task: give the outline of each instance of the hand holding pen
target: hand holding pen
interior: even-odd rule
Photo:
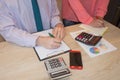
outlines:
[[[48,32],[49,36],[39,36],[37,40],[36,41],[36,45],[38,46],[42,46],[46,48],[53,49],[60,47],[61,43],[61,42],[65,36],[65,31],[64,26],[60,23],[56,24],[56,25],[52,32],[54,34],[53,36],[50,32],[49,34]]]
[[[54,38],[49,35],[50,36],[39,36],[36,42],[37,47],[38,46],[42,46],[49,49],[54,49],[59,48],[61,44],[61,40],[60,40],[56,38]]]
[[[49,33],[48,33],[50,37],[55,38],[55,36],[53,34]],[[57,43],[61,44],[61,42],[58,42],[54,41]]]
[[[58,25],[57,23],[55,27],[52,31],[53,35],[54,33],[55,38],[60,39],[62,41],[64,39],[65,35],[65,30],[64,26],[60,23],[58,23]]]

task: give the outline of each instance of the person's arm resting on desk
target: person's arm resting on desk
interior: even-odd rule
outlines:
[[[61,45],[57,43],[54,42],[61,42],[61,39],[57,39],[57,36],[55,35],[56,38],[52,38],[49,36],[46,37],[38,35],[34,35],[33,33],[37,32],[36,26],[34,21],[34,15],[31,13],[33,12],[32,8],[29,8],[33,5],[31,5],[31,1],[20,1],[16,0],[16,2],[10,2],[10,0],[0,0],[0,34],[4,37],[6,41],[18,44],[18,45],[30,47],[35,47],[36,45],[38,46],[42,46],[46,48],[57,48]],[[59,15],[59,12],[57,8],[56,1],[54,0],[46,0],[44,1],[38,0],[39,4],[45,9],[40,9],[44,11],[41,11],[41,12],[43,23],[43,29],[50,29],[50,27],[54,28],[55,30],[55,34],[59,29],[58,24],[62,24],[61,23]],[[62,26],[60,28],[64,33],[64,27]],[[46,21],[46,16],[48,16],[48,18]],[[60,37],[62,38],[65,36]],[[60,36],[62,35],[60,34],[59,34]],[[46,15],[45,17],[43,16]],[[46,6],[47,4],[47,8]],[[24,16],[23,14],[24,12]]]
[[[52,4],[53,5],[55,6],[52,6],[52,10],[51,23],[52,28],[53,26],[53,31],[52,32],[55,37],[56,38],[62,40],[63,40],[63,39],[65,36],[65,30],[61,20],[60,19],[60,14],[58,8],[56,4],[57,4],[56,1],[53,1]]]
[[[89,3],[92,3],[90,4],[91,6],[95,5],[95,6],[90,8],[94,9],[94,12],[91,13],[94,13],[94,16],[91,16],[88,12],[87,10],[83,5],[81,1],[83,0],[80,1],[80,0],[73,1],[75,0],[69,0],[69,2],[71,6],[71,7],[74,11],[79,21],[85,24],[92,25],[90,26],[97,27],[104,27],[104,23],[102,18],[105,16],[107,9],[107,5],[108,7],[109,0],[96,0],[96,2],[93,1]],[[100,18],[95,18],[97,17],[102,17]],[[88,7],[90,6],[86,5],[84,6],[88,6]],[[83,3],[85,3],[84,0]]]
[[[109,0],[97,0],[96,3],[95,10],[95,14],[94,19],[90,24],[90,25],[94,25],[96,27],[104,27],[105,25],[104,24],[104,20],[103,19],[107,12],[107,8],[109,3]]]
[[[39,36],[36,42],[36,45],[43,46],[49,49],[52,49],[60,47],[61,44],[60,44],[63,39],[65,35],[65,31],[64,27],[61,23],[57,23],[59,24],[56,24],[55,29],[54,27],[52,34],[53,32],[54,37],[49,36],[45,37],[43,36]]]
[[[47,37],[43,37],[41,36],[37,39],[36,44],[39,45],[43,46],[50,49],[56,48],[60,47],[61,44],[60,44],[63,39],[65,36],[65,31],[64,26],[63,26],[59,16],[59,12],[56,4],[56,1],[52,1],[52,6],[53,4],[52,9],[51,23],[51,27],[53,28],[52,34],[54,35],[54,38],[49,36]]]

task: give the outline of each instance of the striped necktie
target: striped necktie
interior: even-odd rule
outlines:
[[[38,5],[37,0],[31,0],[32,4],[33,11],[36,25],[37,29],[37,31],[42,31],[43,29],[43,27],[41,17],[40,11]]]

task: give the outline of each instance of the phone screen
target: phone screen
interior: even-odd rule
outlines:
[[[79,51],[70,51],[70,68],[73,69],[82,69],[83,67],[82,61],[81,52]]]

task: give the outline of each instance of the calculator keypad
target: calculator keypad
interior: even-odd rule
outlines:
[[[60,57],[56,58],[47,60],[44,62],[47,70],[49,74],[52,79],[59,79],[65,77],[72,75],[71,74],[64,61],[62,57]]]
[[[45,61],[45,63],[47,67],[48,70],[49,68],[49,71],[53,72],[52,71],[60,70],[66,68],[67,68],[67,67],[64,61],[61,57],[57,58],[56,58]]]
[[[85,44],[94,46],[95,45],[101,40],[102,36],[96,36],[92,34],[84,32],[82,32],[82,33],[78,35],[78,36],[74,39],[80,42],[85,43]]]
[[[50,60],[49,63],[52,69],[55,68],[63,66],[62,65],[59,60],[60,59],[52,59],[54,60]]]

